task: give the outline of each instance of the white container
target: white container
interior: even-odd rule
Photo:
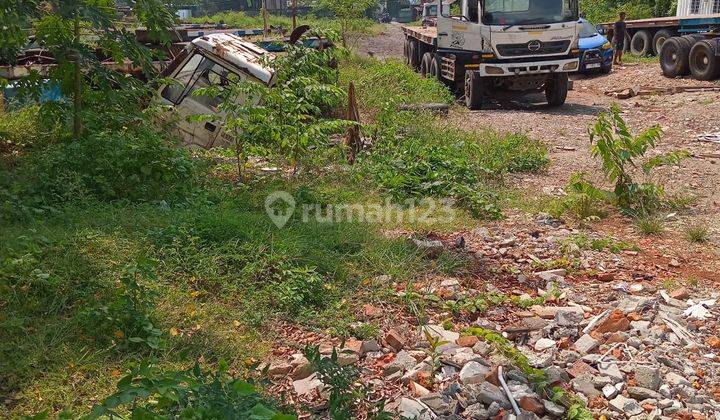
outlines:
[[[720,0],[678,0],[678,4],[676,16],[681,17],[696,15],[711,14],[720,14]]]

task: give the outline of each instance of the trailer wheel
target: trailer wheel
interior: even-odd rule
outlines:
[[[410,67],[415,70],[419,69],[420,61],[418,54],[418,48],[417,41],[411,39],[408,50],[409,59],[408,57]]]
[[[440,69],[439,58],[437,54],[435,54],[432,59],[431,62],[429,72],[430,76],[442,82],[443,80]]]
[[[557,74],[552,74],[546,83],[545,88],[545,93],[548,104],[553,107],[561,106],[565,103],[568,91],[568,77],[567,73],[555,73]]]
[[[420,65],[420,69],[419,71],[421,75],[421,76],[426,77],[431,74],[430,73],[430,68],[432,61],[432,54],[429,52],[427,52],[423,54]]]
[[[630,44],[630,50],[633,55],[640,56],[645,56],[649,54],[652,50],[651,43],[651,37],[649,32],[645,30],[640,30],[633,35]]]
[[[688,61],[690,48],[689,41],[680,37],[672,37],[664,42],[659,53],[659,61],[664,77],[673,78],[684,75],[689,74],[689,65]]]
[[[404,64],[409,66],[410,65],[410,61],[409,48],[410,41],[406,39],[404,42],[403,49]]]
[[[708,81],[716,79],[720,73],[720,64],[715,56],[718,49],[717,41],[703,40],[697,42],[690,51],[689,58],[689,66],[693,77],[698,80]]]
[[[483,104],[485,92],[484,91],[484,82],[478,72],[469,70],[465,74],[464,90],[466,107],[471,110],[480,110]]]
[[[662,29],[657,31],[653,38],[652,42],[653,48],[653,52],[656,56],[660,54],[661,48],[664,42],[674,36],[673,32],[667,29]]]

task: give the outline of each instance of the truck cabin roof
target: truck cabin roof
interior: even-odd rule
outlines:
[[[230,63],[237,66],[266,84],[271,82],[274,73],[272,69],[264,65],[261,58],[265,56],[272,58],[272,54],[252,43],[244,41],[239,37],[235,35],[226,33],[220,33],[203,36],[191,41],[196,47],[217,56]]]

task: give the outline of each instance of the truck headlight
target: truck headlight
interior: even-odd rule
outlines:
[[[607,42],[603,44],[601,48],[603,50],[607,50],[611,48],[612,46],[610,42]]]
[[[577,69],[578,65],[578,61],[572,61],[574,62],[567,63],[563,66],[563,70],[573,70]]]

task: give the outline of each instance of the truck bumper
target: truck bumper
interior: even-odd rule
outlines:
[[[479,70],[481,76],[506,76],[529,75],[548,73],[575,72],[579,67],[579,58],[572,58],[570,59],[553,60],[536,62],[500,63],[480,63]]]

